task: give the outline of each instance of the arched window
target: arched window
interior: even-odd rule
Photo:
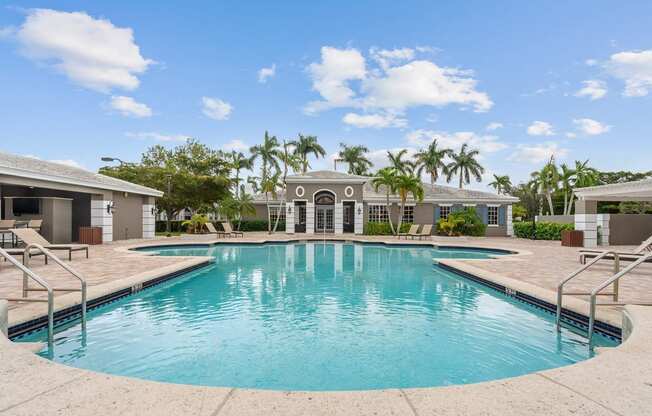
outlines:
[[[335,201],[334,195],[331,193],[327,191],[322,191],[315,195],[314,202],[317,205],[334,205]]]

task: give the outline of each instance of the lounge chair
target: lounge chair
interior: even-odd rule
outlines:
[[[15,220],[0,220],[0,227],[1,243],[0,247],[4,248],[6,235],[9,235],[9,239],[11,242],[13,247],[14,243],[14,238],[12,234],[11,233],[11,229],[15,228]]]
[[[399,240],[403,235],[407,240],[407,237],[411,237],[413,238],[419,235],[418,232],[419,228],[419,224],[412,224],[409,229],[407,233],[403,233],[399,232],[397,236]]]
[[[652,251],[652,236],[645,240],[637,247],[632,251],[628,251],[616,252],[619,256],[619,260],[628,261],[634,261],[645,255]],[[585,264],[587,259],[596,257],[604,252],[606,250],[599,250],[583,249],[579,251],[580,255],[579,260],[581,264]],[[604,257],[606,259],[613,259],[613,255],[609,255]]]
[[[52,244],[34,230],[29,228],[20,228],[18,229],[12,229],[11,232],[19,239],[23,241],[26,245],[33,244],[38,244],[51,251],[68,251],[69,262],[72,260],[72,251],[85,251],[87,259],[89,256],[89,245],[85,244]],[[29,256],[31,257],[34,255],[30,253]]]
[[[419,239],[428,238],[432,237],[431,236],[433,225],[431,224],[427,224],[423,226],[421,230],[418,234]]]
[[[32,219],[31,221],[30,219],[27,225],[28,228],[33,229],[37,232],[40,233],[43,221],[42,219]]]
[[[215,226],[211,222],[207,222],[205,225],[210,234],[216,234],[218,238],[221,236],[227,236],[230,234],[225,231],[220,231],[216,230]]]
[[[221,222],[222,226],[225,232],[227,232],[229,235],[237,237],[239,234],[240,238],[244,236],[243,232],[239,231],[234,231],[231,226],[228,222]]]

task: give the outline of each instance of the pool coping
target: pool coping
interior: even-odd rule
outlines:
[[[11,409],[26,414],[53,414],[63,412],[70,415],[80,415],[95,411],[112,409],[118,414],[204,414],[208,415],[291,414],[474,414],[493,415],[516,414],[644,414],[652,404],[650,392],[652,368],[652,307],[627,305],[621,315],[624,341],[620,346],[603,350],[594,358],[575,364],[516,377],[473,384],[444,387],[338,392],[315,392],[259,390],[169,384],[98,373],[54,363],[35,355],[0,335],[0,393],[0,414]],[[479,273],[481,278],[494,279],[497,284],[510,283],[526,294],[533,290],[544,299],[551,294],[544,289],[502,277],[454,260],[441,260],[449,266]],[[191,258],[198,265],[207,258]]]

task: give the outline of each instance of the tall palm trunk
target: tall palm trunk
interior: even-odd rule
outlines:
[[[552,192],[548,191],[546,192],[546,196],[549,208],[550,215],[554,215],[554,209],[552,200],[551,193]]]
[[[431,172],[431,190],[434,190],[434,185],[437,179],[436,172]]]
[[[401,201],[400,208],[398,225],[397,232],[400,233],[401,231],[402,222],[404,209],[406,198],[408,196],[401,194],[400,197]]]
[[[393,223],[391,217],[390,198],[390,197],[389,189],[386,193],[386,204],[388,216],[388,220],[392,234],[395,235],[397,234],[393,226]]]
[[[239,196],[239,175],[240,169],[236,169],[235,181],[236,183],[236,198],[240,197]]]
[[[463,172],[460,171],[459,184],[459,189],[463,189]]]
[[[265,197],[268,214],[268,234],[271,234],[271,212],[269,204],[268,192],[266,190],[265,193]]]

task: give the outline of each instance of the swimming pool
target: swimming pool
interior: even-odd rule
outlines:
[[[160,255],[212,255],[216,263],[90,311],[85,334],[77,321],[62,325],[56,332],[53,350],[40,354],[61,363],[103,372],[160,381],[201,385],[290,390],[353,390],[436,386],[470,383],[507,377],[574,363],[591,357],[585,338],[565,329],[558,335],[551,314],[433,265],[433,258],[451,256],[483,258],[497,253],[477,250],[439,250],[428,247],[390,246],[346,243],[301,243],[254,245],[236,244],[186,248],[156,248]],[[614,346],[618,342],[598,334],[593,340],[597,346]],[[44,330],[21,337],[26,341],[45,340]]]

